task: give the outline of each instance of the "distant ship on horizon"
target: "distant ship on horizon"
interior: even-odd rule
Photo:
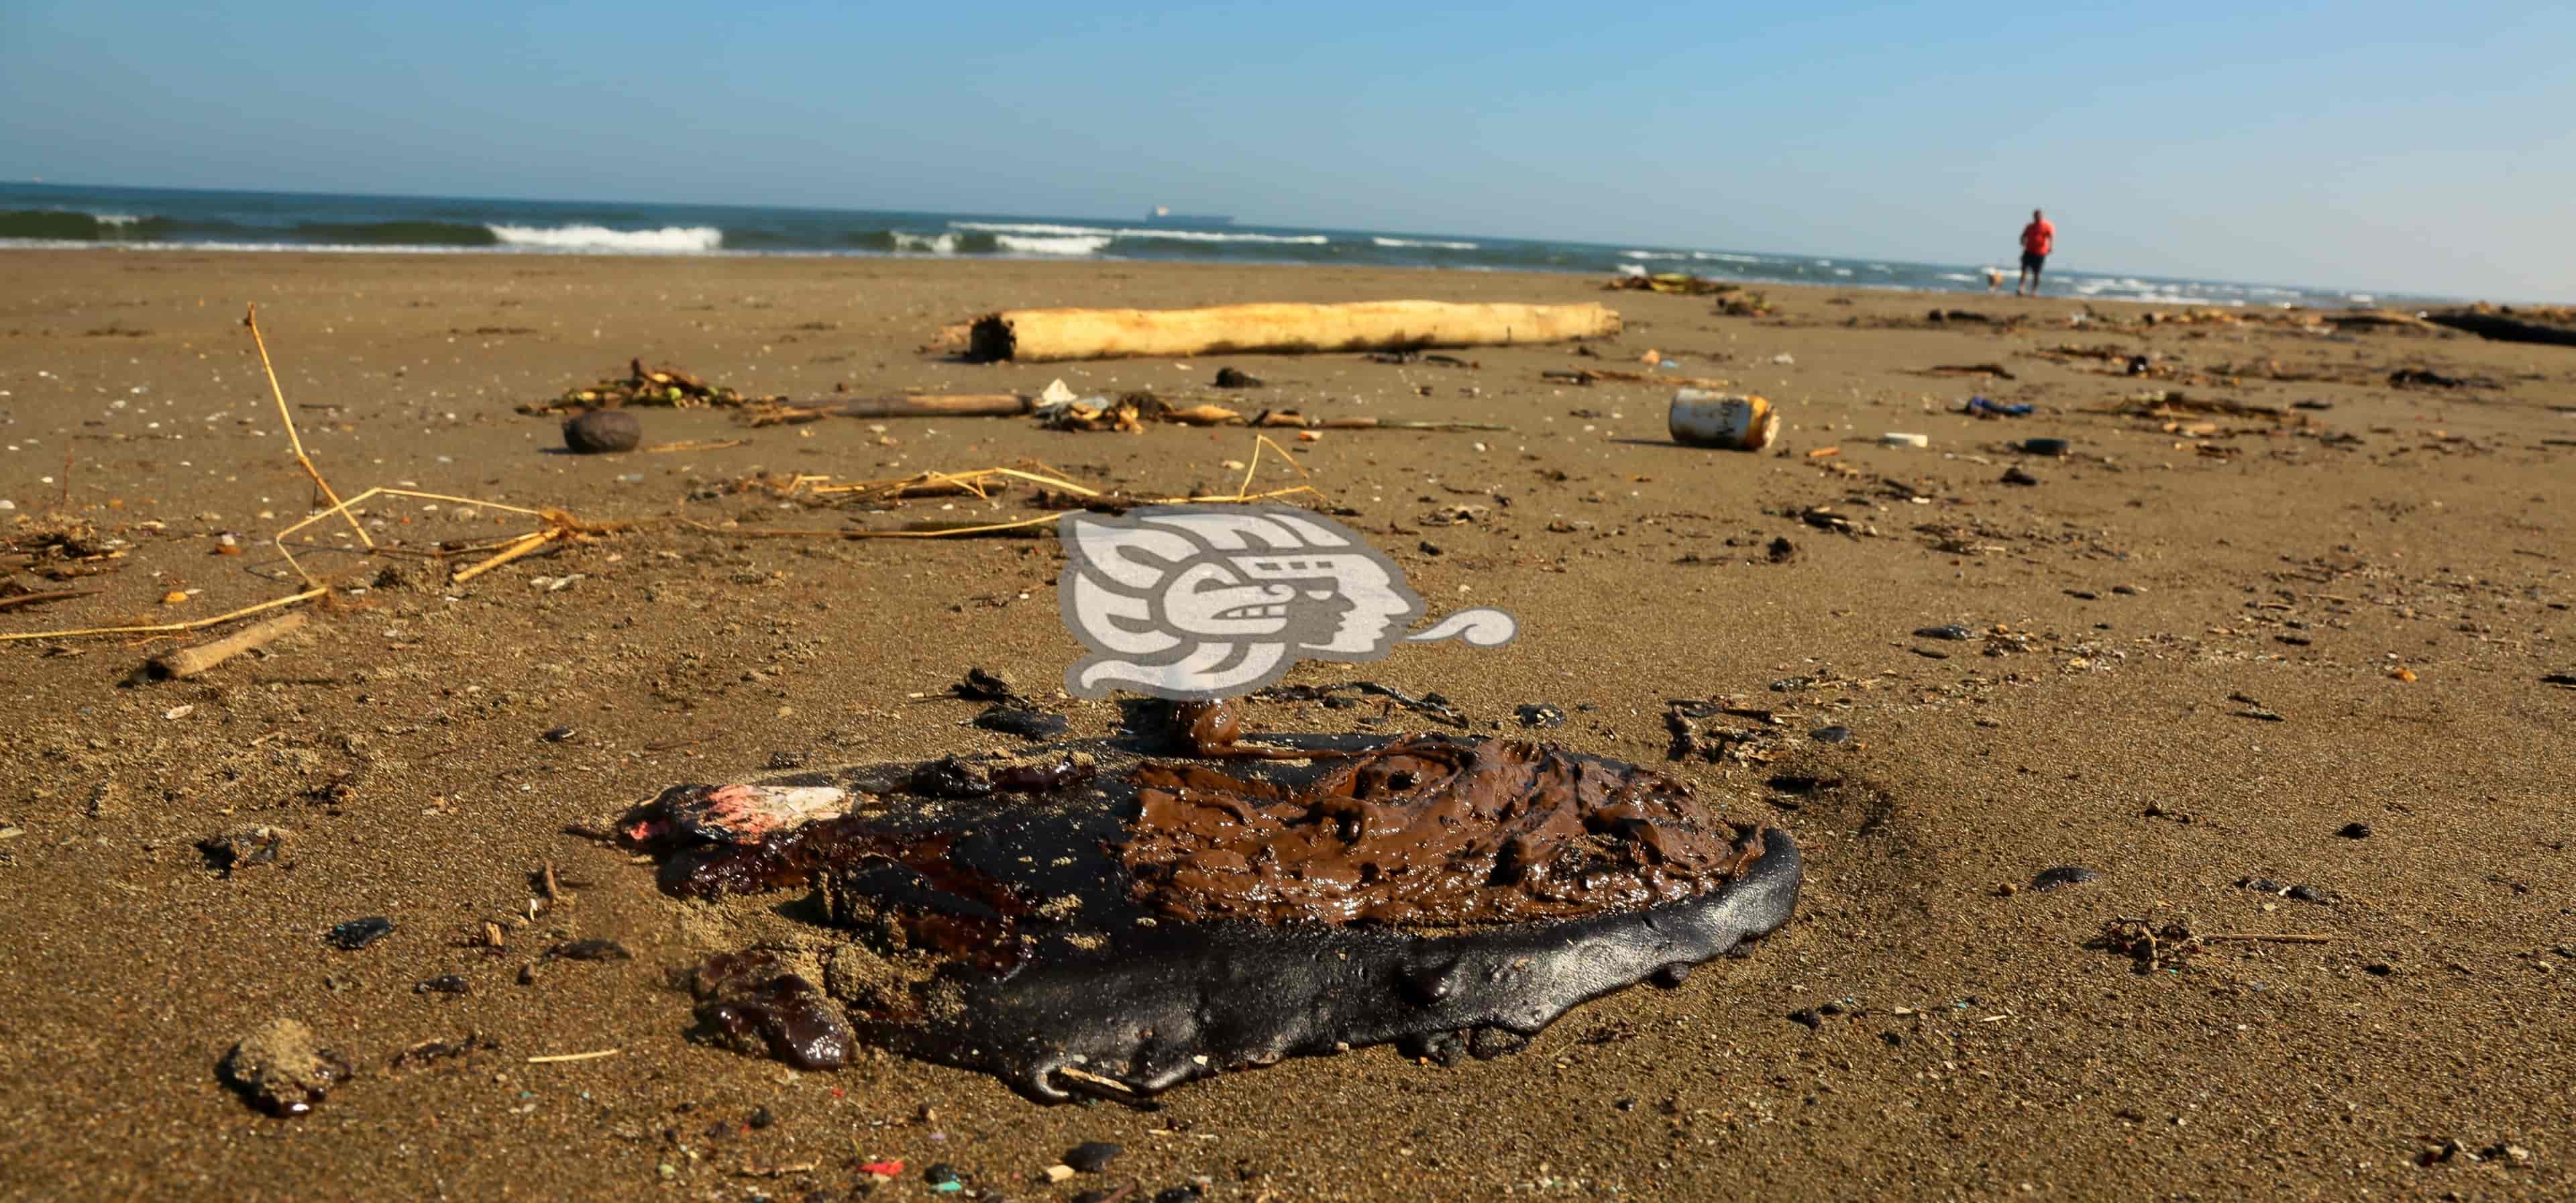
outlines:
[[[1166,206],[1155,206],[1147,214],[1146,221],[1172,224],[1225,225],[1233,223],[1234,219],[1231,215],[1175,214]]]

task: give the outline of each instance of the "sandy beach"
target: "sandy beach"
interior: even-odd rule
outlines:
[[[2576,975],[2576,652],[2564,642],[2576,593],[2576,351],[2417,328],[2163,319],[2143,305],[1771,286],[1769,316],[1722,316],[1707,298],[1604,291],[1593,276],[1219,265],[886,259],[12,251],[0,260],[0,493],[10,592],[86,591],[0,611],[0,633],[164,623],[218,615],[301,588],[267,540],[313,504],[240,317],[254,302],[304,446],[337,491],[392,487],[485,502],[384,498],[365,507],[371,537],[412,550],[528,529],[506,506],[559,509],[602,531],[450,586],[422,556],[360,554],[329,524],[297,558],[336,586],[301,632],[187,681],[139,680],[145,659],[200,635],[0,643],[1,1195],[11,1198],[931,1199],[926,1167],[953,1166],[975,1198],[1290,1199],[2568,1198]],[[1367,679],[1445,695],[1480,733],[1514,732],[1524,703],[1568,712],[1549,739],[1678,775],[1732,817],[1793,832],[1808,876],[1789,927],[1671,988],[1640,987],[1579,1007],[1516,1055],[1440,1068],[1379,1047],[1216,1076],[1137,1107],[1032,1104],[990,1077],[871,1051],[840,1073],[807,1073],[691,1040],[687,967],[740,944],[757,921],[664,896],[628,852],[575,834],[674,784],[1015,746],[948,690],[972,666],[1002,672],[1091,738],[1119,731],[1120,707],[1054,689],[1082,649],[1058,620],[1055,539],[849,540],[790,534],[1030,514],[1025,492],[849,509],[743,486],[762,473],[863,480],[1036,460],[1089,485],[1177,495],[1238,487],[1254,436],[1241,427],[1059,433],[1025,418],[851,420],[750,428],[722,409],[639,410],[650,453],[573,457],[538,405],[634,360],[793,400],[1072,388],[1339,416],[1506,423],[1509,432],[1326,431],[1259,484],[1307,486],[1397,561],[1435,612],[1495,605],[1522,623],[1508,649],[1428,645],[1368,666],[1302,665],[1290,683]],[[938,326],[998,308],[1396,299],[1611,304],[1627,330],[1595,345],[1461,350],[1468,366],[1324,355],[979,366],[919,352]],[[1678,447],[1664,431],[1670,385],[1552,381],[1546,372],[1643,371],[1646,350],[1782,407],[1781,442],[1761,455]],[[303,1119],[257,1114],[217,1074],[234,1042],[278,1016],[305,1022],[356,1071]],[[1726,699],[1753,755],[1672,760],[1671,699]],[[1408,711],[1261,703],[1259,730],[1405,731]],[[199,841],[262,824],[294,833],[283,863],[214,870]],[[2309,941],[2204,940],[2174,956],[2104,945],[2113,922]],[[1084,1140],[1124,1146],[1105,1171],[1050,1183],[1044,1171]],[[353,952],[323,933],[374,915],[395,931]],[[577,940],[616,940],[632,959],[545,958]],[[1957,412],[1974,395],[2033,412],[1988,420]],[[2097,876],[2043,891],[2033,877],[2068,865]],[[1226,366],[1268,385],[1220,394]]]

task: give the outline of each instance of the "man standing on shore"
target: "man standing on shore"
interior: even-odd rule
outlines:
[[[2046,220],[2042,211],[2034,208],[2031,221],[2021,233],[2021,280],[2016,289],[2016,296],[2037,296],[2040,278],[2046,257],[2053,249],[2055,230],[2054,224]]]

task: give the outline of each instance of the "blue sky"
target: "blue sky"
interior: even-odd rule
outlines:
[[[2576,299],[2576,6],[2487,4],[1866,6],[1842,3],[1367,5],[1331,0],[1112,13],[1087,4],[573,3],[394,5],[0,0],[0,178],[94,183],[1125,216],[1153,202],[1269,223],[1964,262],[2003,259],[2027,210],[2044,204],[2061,228],[2058,263],[2072,268],[2530,299]]]

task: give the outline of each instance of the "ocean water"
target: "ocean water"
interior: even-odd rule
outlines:
[[[1679,272],[1738,281],[1984,293],[1983,264],[1933,264],[1682,247],[1240,225],[1213,219],[1104,219],[755,207],[214,191],[0,183],[0,251],[13,247],[561,254],[949,256],[1047,259],[1215,261],[1637,274]],[[2441,301],[2433,297],[2052,269],[2047,278],[2051,294],[2184,305],[2340,307]]]

